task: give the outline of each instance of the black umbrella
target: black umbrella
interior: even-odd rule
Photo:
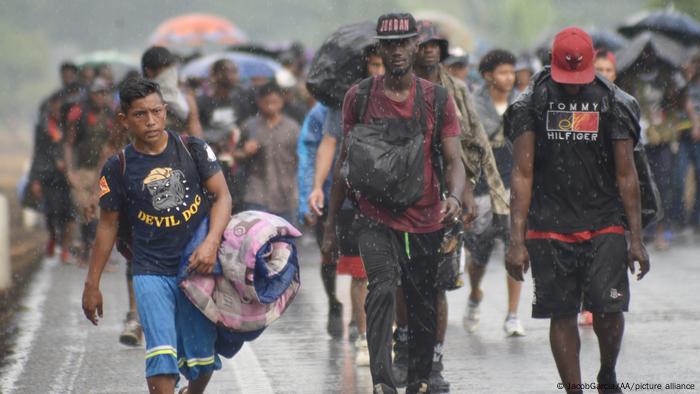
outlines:
[[[614,31],[598,29],[593,28],[585,30],[590,34],[594,47],[598,49],[604,48],[613,51],[617,51],[623,48],[628,43],[627,39]]]
[[[623,73],[629,69],[645,56],[654,56],[655,59],[674,69],[680,68],[683,64],[687,56],[686,49],[681,45],[663,35],[650,32],[644,32],[633,39],[621,50],[617,54],[617,65],[619,73]]]
[[[363,54],[367,48],[376,44],[375,22],[362,22],[341,27],[328,38],[315,54],[310,66],[306,84],[311,95],[323,104],[332,107],[340,107],[347,90],[355,83],[366,75],[366,66]]]
[[[648,11],[638,14],[630,18],[627,23],[618,29],[620,33],[628,37],[632,37],[644,31],[652,31],[662,33],[682,43],[695,42],[700,42],[700,23],[689,15],[670,9]]]

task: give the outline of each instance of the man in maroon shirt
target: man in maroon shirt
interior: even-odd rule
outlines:
[[[369,279],[369,291],[366,302],[368,343],[370,355],[370,366],[375,393],[396,393],[395,385],[391,371],[392,324],[394,316],[395,289],[400,276],[408,307],[409,335],[409,364],[407,393],[429,392],[428,380],[431,370],[436,331],[435,286],[437,262],[441,257],[439,250],[445,233],[444,225],[458,221],[461,214],[461,197],[465,186],[466,175],[461,161],[459,140],[460,130],[453,100],[448,97],[442,113],[440,136],[433,136],[435,117],[434,99],[436,90],[442,88],[416,77],[412,71],[418,47],[415,19],[409,14],[385,14],[379,18],[377,28],[379,51],[386,68],[385,76],[373,77],[363,118],[357,119],[358,85],[353,86],[346,95],[343,106],[343,130],[347,138],[358,125],[384,123],[389,131],[410,134],[417,126],[423,134],[423,193],[419,200],[406,209],[398,212],[362,197],[356,199],[361,214],[355,223],[359,230],[359,248]],[[339,164],[335,170],[334,181],[331,193],[327,228],[335,229],[335,217],[347,191],[347,186],[341,177]],[[445,165],[446,199],[441,199],[438,176],[432,164],[432,138],[441,138],[441,156]],[[323,250],[331,250],[337,241],[333,231],[326,231]],[[344,139],[339,163],[344,163],[348,155],[348,138]],[[413,112],[422,107],[418,118]],[[423,101],[415,103],[417,97]]]

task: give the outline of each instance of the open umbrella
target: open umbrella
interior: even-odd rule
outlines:
[[[375,22],[362,22],[340,27],[325,41],[316,53],[311,63],[307,79],[307,88],[313,97],[320,101],[324,105],[332,107],[340,107],[348,89],[366,75],[366,68],[363,56],[365,49],[377,43],[375,36]]]
[[[187,14],[169,19],[161,23],[150,37],[149,41],[151,45],[168,46],[178,46],[195,47],[210,44],[233,45],[242,43],[248,41],[245,33],[228,20],[219,16],[204,14]]]
[[[208,78],[211,67],[216,61],[223,59],[228,59],[237,65],[239,73],[239,77],[243,80],[248,80],[256,77],[277,78],[286,71],[280,64],[273,60],[268,58],[245,53],[231,52],[223,52],[205,56],[194,60],[184,65],[180,71],[180,75],[185,78]]]
[[[630,41],[624,48],[617,53],[617,65],[619,73],[623,73],[629,69],[639,61],[644,56],[651,54],[658,60],[675,69],[680,68],[686,59],[687,55],[686,50],[683,46],[668,38],[662,35],[651,32],[643,32]]]
[[[682,43],[696,43],[700,42],[700,23],[690,16],[672,9],[661,9],[657,10],[648,11],[632,16],[623,26],[618,29],[620,33],[628,37],[632,37],[644,31],[652,31],[662,33]]]
[[[98,65],[102,64],[115,65],[122,65],[124,66],[138,68],[140,60],[137,56],[127,53],[115,50],[100,50],[95,52],[84,53],[76,56],[74,60],[76,64],[80,66],[87,65]]]
[[[617,33],[613,31],[601,29],[593,28],[585,29],[589,34],[593,42],[594,48],[599,49],[603,48],[607,49],[611,51],[617,51],[623,48],[627,44],[628,40],[624,37]]]

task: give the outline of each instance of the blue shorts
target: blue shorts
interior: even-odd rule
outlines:
[[[133,282],[137,307],[146,342],[146,377],[158,375],[177,375],[181,373],[189,380],[195,380],[202,374],[209,374],[221,368],[221,362],[214,349],[217,336],[216,325],[203,315],[186,297],[178,286],[176,277],[152,275],[134,275]]]

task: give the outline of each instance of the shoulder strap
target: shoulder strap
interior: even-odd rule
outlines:
[[[356,99],[356,105],[355,109],[356,115],[356,119],[357,123],[362,123],[365,115],[368,104],[374,77],[369,77],[359,82]]]
[[[433,156],[432,163],[438,179],[441,197],[444,197],[447,192],[447,185],[444,173],[444,164],[442,154],[442,139],[441,137],[446,104],[447,104],[448,94],[447,90],[443,87],[435,84],[434,97],[434,101],[433,105],[434,109],[434,126],[432,140],[432,150]]]
[[[120,172],[122,176],[122,178],[125,174],[126,166],[125,149],[123,149],[118,152],[118,158],[120,166]]]
[[[189,140],[190,136],[186,134],[181,134],[178,139],[190,157],[191,158],[193,158],[192,155],[189,144]]]

